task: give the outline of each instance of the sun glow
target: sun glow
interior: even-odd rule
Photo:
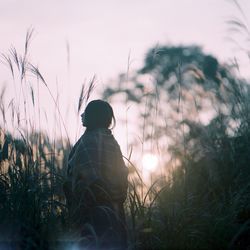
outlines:
[[[149,153],[147,153],[143,155],[142,162],[143,168],[148,171],[153,172],[156,168],[158,164],[158,159],[156,155]]]

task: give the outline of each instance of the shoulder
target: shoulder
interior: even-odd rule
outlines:
[[[92,140],[90,135],[89,137],[89,134],[85,132],[78,140],[74,145],[70,153],[69,158],[69,159],[72,158],[75,153],[81,151],[85,148],[88,146],[86,145],[90,145],[93,140],[93,138]]]
[[[87,130],[81,138],[81,145],[89,148],[96,147],[100,148],[103,150],[107,149],[116,151],[118,148],[120,151],[120,147],[118,143],[114,137],[111,130],[107,129],[101,129],[97,129],[88,131]]]
[[[97,135],[95,131],[85,131],[85,132],[80,139],[80,145],[83,146],[87,146],[95,144],[96,142]]]

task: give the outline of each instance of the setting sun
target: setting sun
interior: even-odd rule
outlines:
[[[143,168],[144,168],[149,171],[151,172],[155,170],[158,164],[158,160],[157,156],[150,153],[147,153],[143,155],[142,162]]]

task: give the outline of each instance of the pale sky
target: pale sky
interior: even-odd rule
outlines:
[[[61,105],[71,102],[76,106],[81,85],[84,79],[88,79],[96,73],[98,84],[95,91],[100,92],[110,79],[114,79],[119,73],[126,71],[129,52],[132,62],[131,69],[135,69],[141,66],[146,52],[152,46],[158,44],[188,45],[193,44],[201,45],[206,52],[212,53],[223,62],[234,56],[242,60],[243,73],[249,65],[245,64],[246,58],[242,58],[236,47],[226,38],[231,36],[227,29],[226,21],[232,17],[242,17],[236,7],[228,0],[98,0],[0,0],[0,52],[5,54],[12,45],[22,52],[26,30],[32,26],[35,30],[30,51],[30,60],[39,67],[50,87],[55,93],[56,85],[60,91]],[[10,71],[4,66],[0,64],[0,86],[7,82],[9,100],[11,97]],[[238,0],[246,15],[250,16],[250,0]],[[52,108],[48,106],[48,96],[44,90],[41,102],[47,112]],[[70,46],[70,72],[67,71],[67,65],[66,40]]]

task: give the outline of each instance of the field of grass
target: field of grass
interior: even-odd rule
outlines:
[[[235,108],[227,115],[219,114],[208,125],[196,124],[191,124],[189,133],[185,134],[181,144],[178,139],[173,147],[169,149],[172,157],[168,165],[178,161],[178,166],[160,179],[152,180],[151,184],[145,184],[139,171],[130,158],[126,161],[130,170],[128,197],[125,204],[127,220],[129,241],[129,249],[249,249],[250,245],[250,134],[250,115],[249,87],[234,79],[234,87],[230,94],[231,105]],[[34,122],[32,108],[39,114],[39,105],[35,107],[34,103],[38,103],[39,96],[35,96],[27,80],[30,74],[35,76],[34,80],[46,87],[51,98],[55,105],[55,112],[59,119],[63,128],[65,127],[57,101],[43,77],[38,68],[28,62],[28,50],[32,31],[28,31],[26,38],[24,55],[19,55],[13,47],[8,55],[3,55],[2,59],[8,66],[11,72],[17,93],[11,104],[4,103],[4,88],[1,94],[0,155],[0,250],[9,245],[23,249],[73,249],[73,243],[79,240],[71,229],[68,218],[68,213],[62,189],[67,167],[67,158],[71,147],[66,129],[62,138],[50,138],[46,133],[39,130],[39,118]],[[94,82],[94,78],[88,86],[83,86],[78,102],[78,113],[83,102],[89,98]],[[229,131],[229,121],[234,121],[235,126]],[[9,131],[17,131],[14,135]]]

